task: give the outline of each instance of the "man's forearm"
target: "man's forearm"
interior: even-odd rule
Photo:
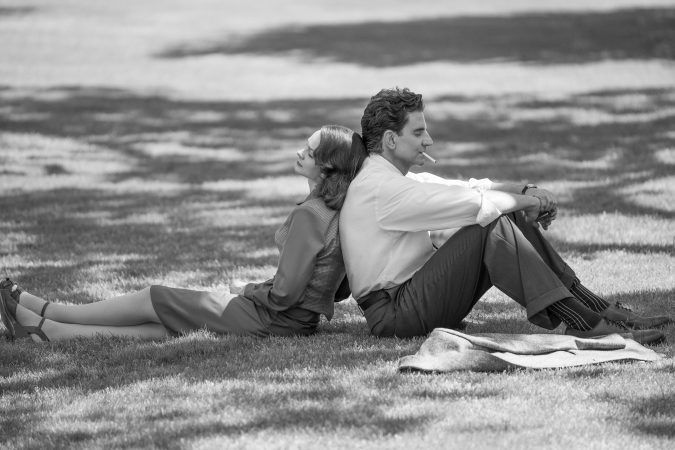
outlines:
[[[516,211],[527,209],[539,208],[540,204],[540,200],[535,197],[517,194],[496,190],[487,190],[483,195],[491,202],[504,214]]]
[[[492,182],[491,190],[515,194],[522,194],[524,188],[528,185],[521,183],[494,182]]]

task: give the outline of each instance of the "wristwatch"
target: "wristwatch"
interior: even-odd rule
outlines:
[[[524,195],[526,194],[527,190],[533,188],[537,188],[537,185],[531,184],[526,184],[524,188],[522,189],[521,194]]]

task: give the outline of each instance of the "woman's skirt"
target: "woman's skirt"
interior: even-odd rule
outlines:
[[[150,289],[151,301],[155,311],[162,323],[172,335],[176,335],[199,329],[204,329],[221,334],[227,334],[261,336],[278,335],[282,336],[311,334],[315,331],[320,318],[317,313],[297,308],[279,312],[269,310],[240,295],[175,288],[153,285]]]

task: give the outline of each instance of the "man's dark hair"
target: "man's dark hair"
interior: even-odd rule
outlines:
[[[381,141],[386,130],[391,130],[400,135],[403,128],[407,122],[409,112],[424,111],[424,105],[421,94],[416,94],[407,88],[401,89],[397,87],[392,89],[383,89],[371,98],[364,111],[361,121],[362,135],[369,153],[382,153]]]

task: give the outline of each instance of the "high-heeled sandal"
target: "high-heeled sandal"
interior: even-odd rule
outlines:
[[[4,280],[0,281],[0,289],[9,290],[12,298],[18,303],[19,303],[20,294],[24,292],[23,291],[18,284],[14,282],[8,277]],[[45,309],[49,306],[50,302],[44,300],[44,303],[39,314],[40,316],[44,317]]]
[[[18,285],[11,280],[8,277],[4,280],[0,281],[0,289],[6,290],[10,291],[12,297],[18,302],[19,300],[19,295],[23,292]]]
[[[18,338],[24,338],[28,336],[28,334],[24,329],[20,328],[20,324],[16,320],[15,316],[16,312],[16,303],[12,296],[10,291],[3,288],[0,292],[0,317],[7,331],[7,338],[12,341]]]
[[[50,341],[42,329],[42,327],[46,319],[43,316],[38,326],[30,326],[22,325],[16,318],[16,312],[18,304],[11,295],[10,290],[0,290],[0,311],[2,314],[2,320],[7,328],[10,335],[10,340],[26,338],[33,334],[37,335],[42,341]]]
[[[17,321],[15,325],[18,331],[26,334],[27,337],[33,334],[37,335],[43,342],[48,342],[50,341],[42,329],[42,327],[46,319],[43,316],[40,322],[37,326],[26,326],[21,324]]]

